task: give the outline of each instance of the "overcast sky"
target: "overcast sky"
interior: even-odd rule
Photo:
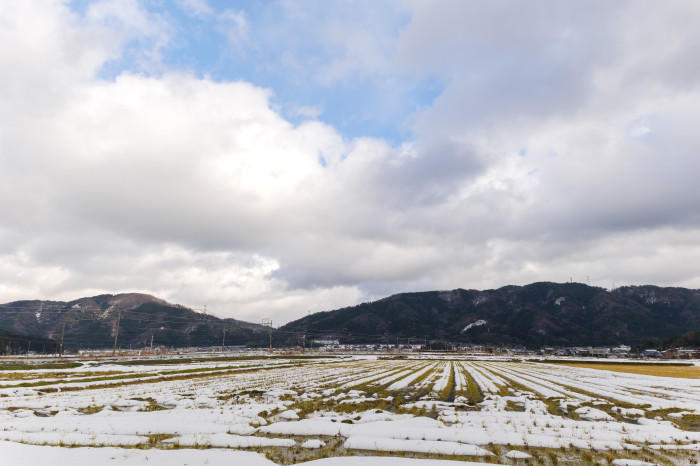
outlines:
[[[587,282],[604,287],[649,283],[700,288],[700,1],[310,1],[218,2],[203,0],[7,1],[0,2],[0,302],[31,298],[68,299],[103,293],[142,291],[219,315],[254,321],[270,316],[276,326],[315,311],[350,305],[402,291],[496,287],[542,280]]]

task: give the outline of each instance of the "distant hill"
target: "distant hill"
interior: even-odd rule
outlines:
[[[388,334],[393,342],[396,336],[441,339],[472,344],[524,345],[529,347],[554,346],[641,344],[658,344],[688,332],[700,330],[700,291],[682,288],[663,288],[655,286],[626,286],[611,291],[578,283],[559,283],[541,282],[523,286],[510,286],[489,290],[469,290],[433,291],[397,294],[377,301],[331,311],[317,313],[289,323],[280,329],[280,334],[308,333],[313,336],[333,335],[353,342],[382,341],[382,335]]]
[[[181,346],[215,346],[221,344],[225,328],[227,345],[264,344],[267,340],[267,327],[232,319],[220,319],[146,294],[128,293],[114,295],[108,294],[74,300],[69,302],[51,301],[18,301],[0,305],[0,328],[13,333],[36,335],[58,341],[65,323],[64,345],[66,349],[112,347],[117,321],[119,316],[119,346],[123,348],[149,346],[153,335],[154,345]]]

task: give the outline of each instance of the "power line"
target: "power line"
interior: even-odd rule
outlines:
[[[59,353],[62,357],[63,351],[64,338],[65,330],[65,326],[66,324],[65,319],[62,324],[62,327],[60,341],[60,351]]]
[[[117,318],[115,335],[114,339],[114,343],[112,355],[113,357],[116,353],[117,343],[118,342],[119,328],[121,315],[121,311],[120,311]]]
[[[165,326],[208,325],[215,327],[224,327],[223,331],[222,346],[225,346],[225,333],[227,329],[248,330],[254,333],[261,333],[265,329],[248,328],[244,325],[226,322],[216,317],[199,314],[195,316],[191,315],[188,309],[169,308],[165,310],[152,311],[148,310],[131,310],[117,311],[118,326],[121,319],[132,322],[146,322],[152,338],[154,333],[160,330],[179,330],[175,328],[161,328]],[[10,317],[14,315],[30,315],[40,311],[42,315],[48,314],[53,317],[65,316],[62,326],[62,332],[66,340],[72,343],[81,339],[72,335],[65,335],[65,328],[66,322],[71,329],[85,321],[99,322],[108,320],[104,316],[104,311],[73,309],[45,309],[41,302],[38,310],[34,310],[24,306],[15,306],[0,308],[0,321],[5,317]],[[346,344],[350,344],[350,338],[346,329],[304,330],[289,330],[273,329],[271,319],[264,319],[262,325],[268,328],[269,346],[272,347],[272,336],[273,330],[276,335],[303,336],[302,346],[305,346],[306,338],[323,337],[333,337],[344,338]],[[353,340],[366,339],[374,339],[380,341],[388,334],[380,334],[353,332]],[[400,336],[395,334],[399,345],[401,339],[426,339],[425,335]],[[174,311],[182,311],[185,315],[162,315]],[[115,333],[115,350],[118,343],[118,337],[119,329]],[[435,338],[444,339],[453,335],[445,335]],[[85,320],[74,320],[70,317],[80,317]],[[453,336],[460,337],[457,332]]]

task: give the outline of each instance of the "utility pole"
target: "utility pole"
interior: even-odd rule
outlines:
[[[64,319],[62,326],[61,336],[60,340],[59,357],[62,357],[63,353],[63,345],[65,329],[65,327],[66,323]]]
[[[221,347],[222,352],[224,351],[225,343],[226,329],[224,326],[223,330],[222,345],[222,349]]]
[[[152,353],[153,347],[154,333],[153,335],[153,332],[151,336],[150,346],[150,350]]]
[[[269,328],[269,351],[272,352],[272,326],[273,324],[272,319],[268,318],[264,318],[262,319],[261,320],[261,325],[266,326]]]
[[[386,351],[389,352],[389,338],[388,333],[385,333],[385,341]]]
[[[117,347],[119,330],[120,322],[120,317],[121,311],[119,311],[117,320],[116,325],[115,337],[114,341],[113,350],[112,356],[115,356]]]

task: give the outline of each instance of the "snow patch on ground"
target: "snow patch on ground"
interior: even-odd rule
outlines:
[[[396,451],[422,453],[428,453],[450,455],[479,456],[490,456],[494,453],[474,445],[445,441],[407,440],[359,436],[348,438],[344,444],[344,448],[349,449],[355,449],[375,451]]]
[[[325,446],[325,442],[322,441],[318,439],[309,439],[302,443],[300,447],[311,449],[317,449],[322,447]]]
[[[278,415],[281,419],[290,420],[297,420],[300,418],[299,417],[296,411],[292,410],[286,410]]]
[[[532,455],[528,454],[528,453],[517,450],[511,450],[505,454],[505,457],[509,459],[528,459],[532,458]]]
[[[45,446],[28,445],[17,443],[0,441],[0,454],[3,466],[19,466],[49,464],[80,466],[105,465],[136,466],[173,466],[178,465],[199,466],[228,466],[235,464],[250,466],[277,466],[277,464],[267,459],[263,455],[252,452],[210,449],[206,450],[192,450],[188,449],[168,450],[146,450],[115,448],[110,447],[102,448],[68,448]]]
[[[296,445],[295,441],[291,439],[270,438],[266,437],[246,436],[233,435],[222,433],[218,434],[191,434],[175,437],[164,441],[164,443],[173,444],[180,446],[197,447],[236,448],[280,447],[292,447]]]
[[[628,459],[616,459],[611,463],[615,466],[656,466],[655,463],[645,462],[640,460]]]
[[[483,466],[483,463],[445,460],[418,459],[395,457],[384,457],[363,456],[359,457],[344,457],[326,458],[299,464],[306,466],[365,466],[369,465],[378,466]]]

